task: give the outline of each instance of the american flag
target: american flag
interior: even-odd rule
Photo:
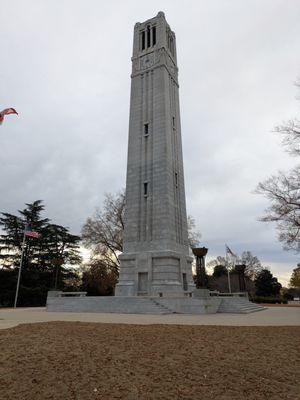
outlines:
[[[38,232],[30,230],[25,230],[24,233],[25,236],[30,237],[37,238],[41,235]]]
[[[17,114],[18,116],[18,112],[13,108],[9,108],[2,110],[0,113],[0,123],[1,125],[4,119],[4,116],[10,114]]]
[[[226,254],[228,254],[233,257],[237,258],[237,255],[234,253],[232,251],[227,245],[228,244],[225,244]]]

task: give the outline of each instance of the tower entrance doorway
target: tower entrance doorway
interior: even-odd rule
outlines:
[[[141,295],[147,295],[148,293],[148,273],[146,272],[139,272],[138,275],[138,294]]]

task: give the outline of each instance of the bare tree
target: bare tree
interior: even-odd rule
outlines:
[[[114,269],[117,273],[120,265],[118,255],[122,252],[123,246],[124,214],[125,202],[125,195],[123,190],[115,195],[111,194],[106,194],[102,211],[97,209],[93,217],[88,218],[82,229],[82,234],[83,244],[88,248],[92,250],[92,258],[101,260],[110,269]]]
[[[293,120],[291,120],[287,121],[282,125],[275,127],[275,131],[282,134],[283,136],[282,142],[285,147],[286,145],[286,151],[292,155],[296,156],[300,156],[300,121],[297,119]]]
[[[206,264],[210,267],[222,266],[226,268],[228,267],[228,260],[227,262],[226,257],[220,256],[218,256],[214,259],[211,260]]]
[[[300,156],[300,120],[296,118],[284,122],[284,123],[280,125],[275,128],[275,131],[281,134],[283,137],[282,144],[286,147],[286,151],[292,155],[296,156]],[[295,84],[296,86],[300,88],[300,78]]]
[[[192,216],[188,215],[187,219],[188,229],[188,236],[189,246],[192,248],[199,247],[200,245],[200,241],[201,235],[200,231],[197,230],[197,228],[195,220]]]
[[[226,268],[233,272],[235,271],[235,265],[245,265],[245,276],[253,280],[258,272],[260,272],[263,268],[261,263],[257,256],[253,255],[250,251],[243,251],[243,253],[235,259],[234,266],[226,258],[222,256],[218,256],[214,259],[211,260],[208,264],[208,266],[216,268],[217,267],[224,267],[223,272]],[[219,271],[222,271],[222,269],[218,268],[216,270],[218,275]]]
[[[281,171],[262,182],[259,183],[255,192],[263,195],[270,201],[270,205],[265,211],[265,215],[260,220],[264,222],[275,222],[278,232],[279,241],[283,243],[284,249],[291,250],[300,251],[300,164],[287,173]],[[300,156],[300,122],[297,118],[289,121],[277,127],[276,131],[283,135],[283,143],[289,153],[296,156]],[[295,84],[300,88],[300,81]]]
[[[245,272],[244,270],[245,275],[251,279],[254,279],[258,272],[259,273],[263,268],[263,267],[260,261],[257,256],[255,256],[249,251],[244,251],[239,259],[238,258],[237,264],[245,265]]]
[[[265,214],[260,220],[264,222],[276,222],[279,235],[279,239],[283,244],[285,249],[292,249],[298,252],[300,251],[300,165],[288,173],[287,175],[281,172],[277,176],[273,176],[258,185],[256,192],[262,194],[270,200],[270,206],[266,209]]]

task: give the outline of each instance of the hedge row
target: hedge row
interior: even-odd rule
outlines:
[[[255,303],[259,303],[274,304],[287,304],[288,302],[287,300],[281,297],[270,297],[256,296],[251,300]]]

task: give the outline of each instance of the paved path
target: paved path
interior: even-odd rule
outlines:
[[[139,324],[168,324],[191,325],[213,325],[236,326],[291,326],[300,325],[300,308],[286,307],[270,307],[263,311],[253,313],[248,315],[242,314],[219,314],[197,315],[184,315],[180,314],[160,315],[120,314],[88,313],[47,312],[45,308],[37,308],[0,309],[0,329],[10,328],[22,323],[30,323],[56,321],[76,321],[89,322],[112,323]]]

